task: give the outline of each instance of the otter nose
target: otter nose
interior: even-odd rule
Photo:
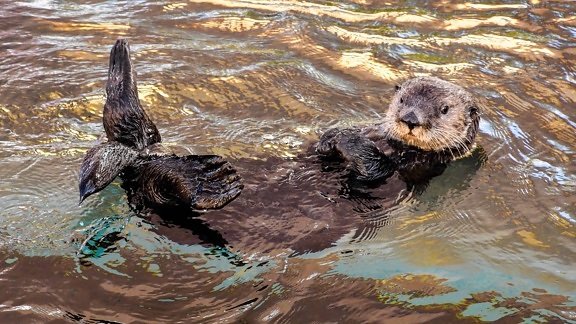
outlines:
[[[402,116],[400,120],[402,122],[408,126],[410,130],[411,130],[417,126],[420,126],[420,123],[415,113],[411,111],[411,112],[408,113]]]

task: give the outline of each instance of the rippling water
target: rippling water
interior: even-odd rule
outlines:
[[[0,276],[0,319],[16,322],[82,321],[135,322],[217,321],[226,322],[440,322],[576,322],[576,24],[574,1],[489,1],[452,3],[448,1],[318,1],[314,2],[194,0],[180,2],[150,1],[38,1],[0,3]],[[223,155],[238,168],[247,185],[241,196],[225,208],[192,218],[132,214],[117,181],[78,208],[77,174],[85,151],[103,139],[102,112],[109,51],[117,37],[129,38],[143,104],[165,140],[184,152]],[[484,108],[475,157],[455,162],[420,195],[407,195],[398,181],[392,181],[367,195],[342,188],[338,172],[324,174],[305,156],[309,146],[330,126],[367,123],[384,115],[395,85],[417,75],[434,75],[462,85],[479,97]]]

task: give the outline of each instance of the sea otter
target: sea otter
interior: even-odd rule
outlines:
[[[155,125],[143,109],[139,101],[135,77],[130,55],[129,44],[125,39],[118,39],[111,51],[106,91],[107,95],[103,116],[103,123],[108,141],[94,147],[88,151],[82,162],[79,180],[80,204],[89,196],[102,190],[118,176],[123,180],[122,186],[127,191],[129,200],[132,206],[137,209],[173,206],[189,208],[193,210],[214,209],[221,208],[238,196],[243,188],[242,180],[230,163],[215,155],[197,155],[177,156],[162,145],[160,135]]]
[[[322,158],[334,158],[344,160],[357,179],[365,181],[383,180],[396,171],[400,172],[409,183],[414,184],[427,181],[432,177],[442,173],[447,163],[468,153],[473,147],[479,124],[480,116],[478,105],[474,97],[462,87],[435,77],[424,76],[411,79],[396,87],[396,92],[382,121],[370,126],[346,128],[333,128],[323,134],[316,146],[316,151]]]

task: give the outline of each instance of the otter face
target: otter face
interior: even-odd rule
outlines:
[[[479,112],[475,101],[471,94],[462,88],[449,82],[433,77],[420,77],[409,80],[397,87],[397,91],[390,104],[389,109],[384,119],[384,124],[389,137],[420,149],[430,151],[440,151],[446,149],[452,149],[462,154],[466,153],[472,146],[477,131],[479,120]]]

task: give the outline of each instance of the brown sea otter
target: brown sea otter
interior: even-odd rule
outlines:
[[[107,99],[104,107],[103,122],[108,141],[94,147],[88,151],[82,163],[79,180],[80,203],[89,196],[103,189],[118,176],[122,179],[124,188],[127,192],[129,200],[136,209],[177,206],[198,210],[221,208],[238,196],[243,188],[242,180],[231,165],[220,157],[215,155],[200,155],[177,156],[162,146],[159,132],[140,104],[128,43],[125,39],[118,39],[111,51],[108,78],[106,89]]]
[[[472,95],[461,87],[435,77],[418,77],[409,80],[399,86],[382,121],[373,125],[361,127],[331,129],[324,133],[316,147],[316,151],[321,157],[341,159],[346,162],[349,169],[355,174],[357,179],[369,181],[385,179],[395,171],[399,171],[407,182],[414,185],[427,182],[430,178],[443,172],[447,163],[468,153],[473,147],[479,124],[479,111],[477,102]]]
[[[379,123],[366,126],[330,129],[313,145],[293,159],[268,158],[264,160],[239,159],[235,165],[240,171],[252,175],[245,180],[246,185],[242,197],[226,209],[224,217],[210,217],[210,228],[219,232],[240,252],[252,256],[261,253],[283,253],[287,250],[294,255],[320,251],[338,245],[376,239],[401,217],[415,200],[439,200],[450,190],[465,191],[485,158],[483,150],[473,148],[479,124],[478,106],[472,95],[460,87],[436,78],[424,77],[410,80],[398,87],[387,113]],[[423,192],[429,184],[434,184],[434,192]]]

